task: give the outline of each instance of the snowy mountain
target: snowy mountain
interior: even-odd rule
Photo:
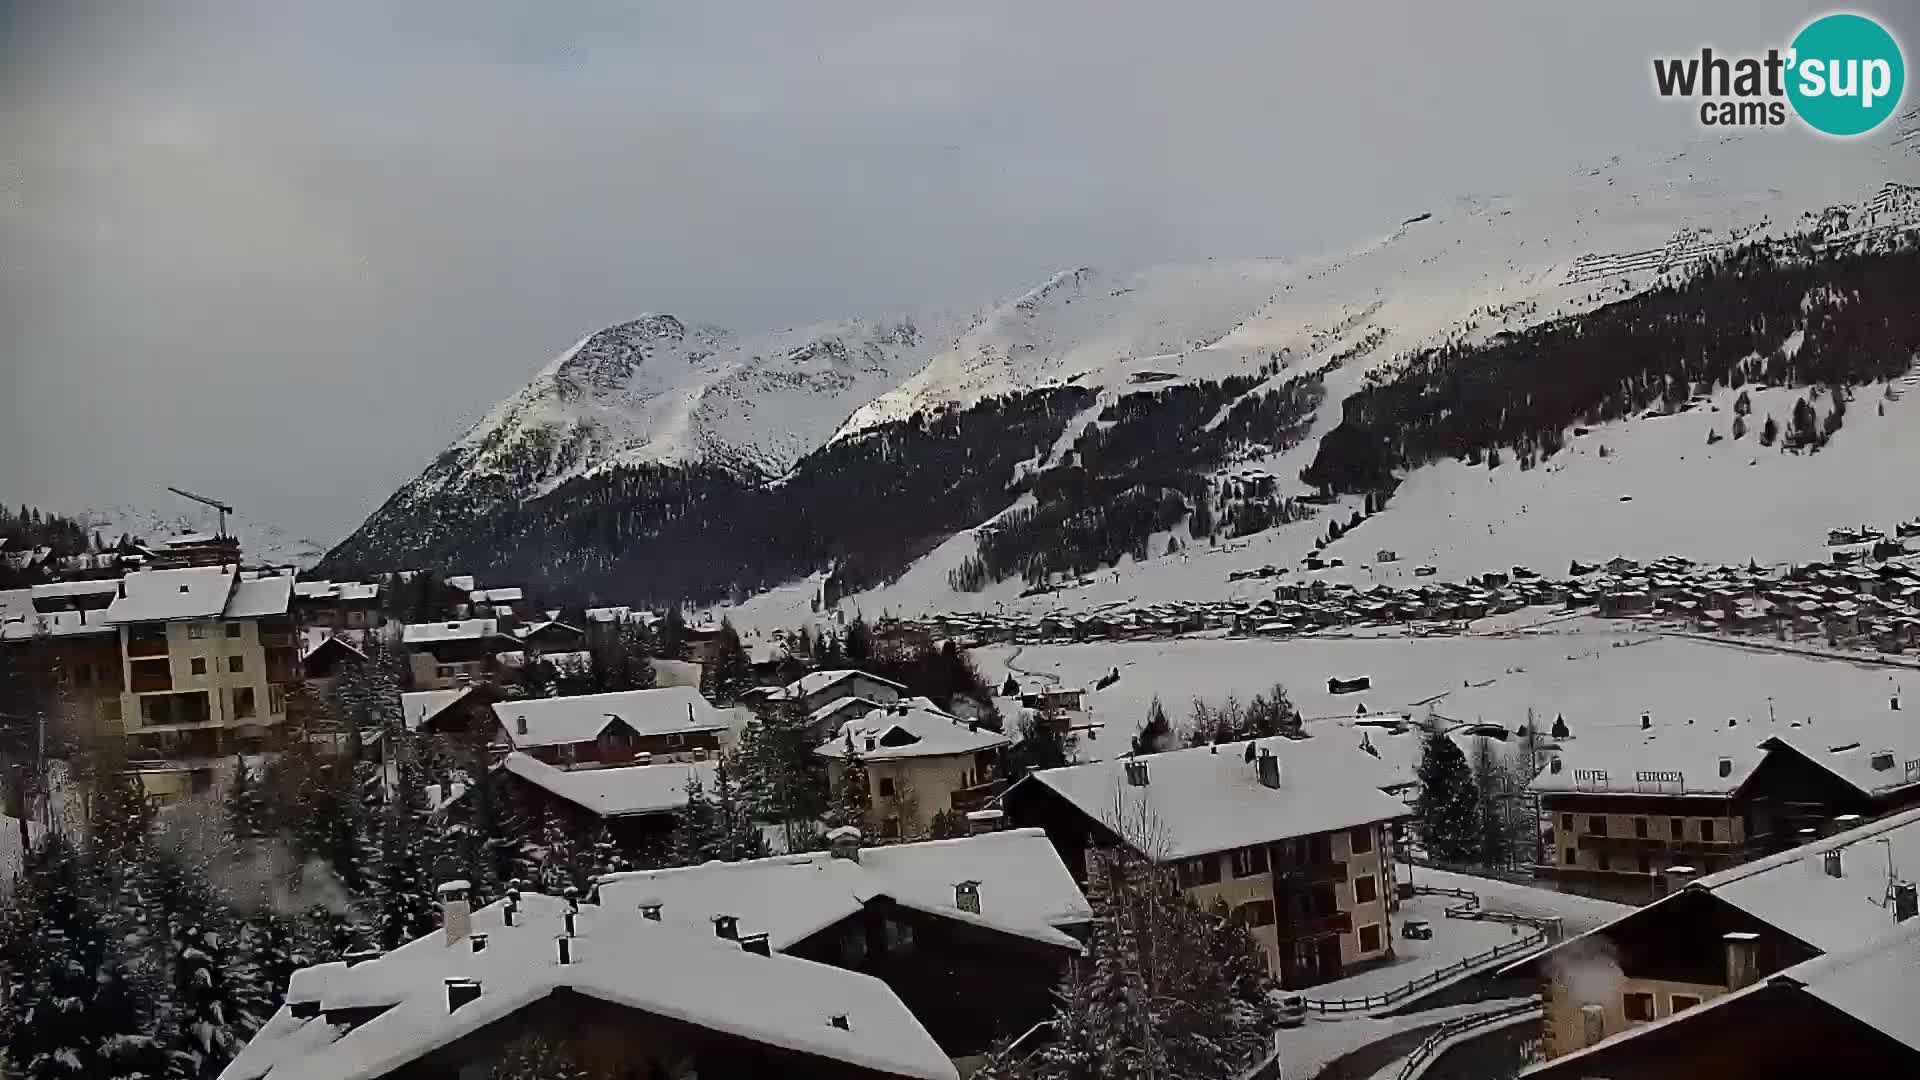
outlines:
[[[197,508],[191,512],[168,513],[145,507],[118,504],[84,510],[72,515],[109,545],[125,535],[153,542],[184,533],[211,532],[218,526],[218,516],[213,510]],[[326,553],[326,548],[312,540],[294,535],[276,525],[252,519],[238,513],[228,516],[227,527],[240,540],[243,557],[249,563],[288,565],[303,569],[316,565]]]
[[[481,532],[506,533],[525,551],[574,512],[547,496],[622,465],[715,466],[749,485],[786,474],[811,454],[1002,395],[1053,388],[1078,394],[1053,446],[1016,477],[1071,462],[1074,441],[1127,396],[1242,378],[1256,395],[1310,375],[1325,391],[1306,438],[1231,467],[1256,467],[1294,484],[1353,393],[1393,373],[1396,359],[1444,345],[1476,345],[1683,280],[1709,257],[1764,238],[1851,238],[1920,224],[1920,109],[1868,140],[1806,142],[1773,131],[1705,141],[1643,161],[1609,158],[1537,193],[1462,196],[1402,215],[1383,235],[1344,254],[1301,260],[1245,259],[1122,271],[1066,270],[969,320],[844,321],[761,335],[739,334],[655,314],[593,334],[549,364],[383,506],[336,554],[353,563],[488,555]],[[925,557],[870,605],[899,609],[1006,602],[1017,580],[961,596],[947,588],[948,573],[972,551],[965,533],[947,545],[910,538]],[[1255,539],[1305,551],[1321,527],[1296,522]],[[976,524],[1030,498],[1009,490]],[[568,499],[608,499],[608,492],[569,488]],[[620,526],[654,536],[660,523]],[[612,566],[618,546],[594,565]]]

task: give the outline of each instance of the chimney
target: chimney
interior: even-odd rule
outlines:
[[[466,938],[471,931],[470,884],[464,880],[452,880],[438,886],[437,891],[439,897],[446,944],[454,945]]]
[[[961,881],[955,885],[955,907],[962,911],[977,915],[981,913],[980,882],[975,880]]]
[[[1895,766],[1895,753],[1890,750],[1883,750],[1873,754],[1870,759],[1871,768],[1876,771],[1889,771]]]
[[[573,946],[573,938],[563,934],[556,937],[559,965],[568,966],[575,962]]]
[[[690,725],[695,722],[695,713],[692,701],[687,701],[687,719]]]
[[[1903,881],[1894,883],[1894,901],[1893,905],[1895,921],[1901,924],[1920,913],[1920,890],[1914,882]]]
[[[639,902],[638,907],[645,920],[658,922],[662,920],[663,903],[658,897],[648,896]]]
[[[577,931],[576,920],[577,916],[575,911],[568,911],[563,914],[563,926],[565,935],[569,937],[575,936]]]
[[[1727,987],[1729,991],[1738,990],[1754,983],[1759,977],[1758,934],[1750,932],[1731,932],[1723,935],[1725,954]]]
[[[1651,721],[1650,714],[1643,712],[1641,719],[1641,726],[1642,730],[1649,730],[1651,727]]]
[[[1562,770],[1562,762],[1560,758],[1556,757],[1550,760],[1549,770],[1551,774],[1559,774]]]
[[[481,993],[481,984],[474,979],[453,977],[445,980],[448,1013],[455,1012],[461,1006],[478,998]]]
[[[841,859],[857,863],[860,861],[860,849],[863,837],[859,829],[852,826],[841,826],[828,833],[827,838],[829,844],[830,858]]]
[[[1149,785],[1148,764],[1144,760],[1130,759],[1125,764],[1125,771],[1126,781],[1129,786],[1144,787]]]
[[[717,937],[726,940],[738,941],[738,917],[727,914],[713,916],[712,920]]]
[[[485,951],[488,941],[488,935],[485,933],[475,933],[470,936],[471,946],[471,951],[475,953]]]
[[[1723,778],[1731,777],[1733,763],[1731,757],[1721,756],[1718,762],[1718,775]]]
[[[1843,878],[1842,853],[1841,848],[1833,848],[1823,853],[1823,869],[1826,876],[1837,879]]]
[[[1264,787],[1276,790],[1281,787],[1280,760],[1270,751],[1263,749],[1256,763],[1259,783]]]
[[[1591,1046],[1605,1039],[1605,1015],[1603,1006],[1596,1004],[1587,1004],[1580,1007],[1583,1040],[1582,1046]]]
[[[1680,865],[1667,867],[1659,878],[1661,896],[1677,892],[1685,888],[1697,872],[1695,868],[1687,865]]]
[[[740,939],[741,951],[761,956],[771,956],[769,935],[765,933],[758,933]]]
[[[526,716],[523,714],[516,716],[516,733],[523,736],[528,734],[528,725]]]
[[[832,1014],[829,1019],[830,1026],[843,1031],[850,1031],[849,1019],[847,1014]]]

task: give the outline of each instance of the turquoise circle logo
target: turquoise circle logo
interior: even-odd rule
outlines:
[[[1897,40],[1875,20],[1857,14],[1842,13],[1823,16],[1804,27],[1792,42],[1788,96],[1796,113],[1811,127],[1830,136],[1849,137],[1869,132],[1891,117],[1904,93],[1904,60]]]

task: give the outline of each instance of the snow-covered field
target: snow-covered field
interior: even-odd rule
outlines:
[[[1480,637],[1391,637],[1272,640],[1212,639],[984,648],[972,653],[988,681],[1050,675],[1066,685],[1091,688],[1098,677],[1118,668],[1120,681],[1087,695],[1088,709],[1118,747],[1137,727],[1156,696],[1180,725],[1196,696],[1216,704],[1231,693],[1243,701],[1281,682],[1314,731],[1353,727],[1362,704],[1372,714],[1403,711],[1422,718],[1429,708],[1448,720],[1519,726],[1532,710],[1543,726],[1563,714],[1576,739],[1639,740],[1643,712],[1659,731],[1685,729],[1688,738],[1750,748],[1771,734],[1789,734],[1826,746],[1853,741],[1877,744],[1908,730],[1907,712],[1892,710],[1896,694],[1909,704],[1920,694],[1920,672],[1665,636],[1603,620],[1579,617],[1508,635]],[[1389,735],[1376,731],[1367,734],[1386,762],[1407,773],[1418,756],[1418,734]],[[1371,677],[1373,689],[1355,694],[1331,695],[1326,680]]]

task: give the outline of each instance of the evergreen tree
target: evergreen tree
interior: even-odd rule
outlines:
[[[1508,827],[1509,779],[1506,767],[1499,757],[1491,739],[1482,738],[1476,743],[1473,765],[1473,778],[1476,800],[1476,813],[1481,825],[1477,856],[1481,864],[1490,867],[1501,867],[1511,864],[1513,855],[1512,838]]]
[[[1157,695],[1152,700],[1144,722],[1132,740],[1132,753],[1137,754],[1149,754],[1172,748],[1173,734],[1171,723],[1163,705]]]
[[[702,673],[707,695],[717,704],[728,706],[734,704],[740,694],[750,687],[752,682],[751,664],[738,634],[729,619],[723,618],[719,632],[718,644],[711,662]]]
[[[676,813],[670,843],[669,861],[672,866],[693,866],[718,858],[717,852],[720,842],[717,815],[702,783],[695,777],[687,785],[687,801],[684,808]]]
[[[787,826],[788,850],[797,850],[798,839],[827,810],[828,796],[827,770],[823,758],[817,754],[812,727],[803,702],[796,700],[782,701],[749,724],[743,734],[737,762],[743,787],[749,793],[752,809],[763,820]]]
[[[831,816],[832,823],[838,826],[852,826],[864,830],[868,829],[868,819],[873,810],[871,786],[864,760],[849,733],[845,740],[843,751],[843,765],[840,784],[834,794],[835,806]]]
[[[844,649],[847,661],[855,666],[865,664],[872,655],[872,639],[870,629],[862,616],[856,613],[845,634]]]
[[[1048,710],[1023,712],[1019,725],[1019,739],[1007,754],[1006,762],[1009,780],[1017,780],[1034,771],[1063,767],[1069,763],[1073,753],[1075,740],[1067,731],[1059,713]]]
[[[507,1044],[490,1074],[490,1080],[601,1080],[583,1066],[577,1053],[568,1042],[537,1033],[522,1036]]]
[[[1415,806],[1416,823],[1423,841],[1431,854],[1441,860],[1463,862],[1473,860],[1481,848],[1482,827],[1477,790],[1471,770],[1464,755],[1450,737],[1435,729],[1425,734],[1418,774],[1421,790]]]
[[[713,857],[725,862],[729,862],[766,857],[769,853],[764,837],[754,822],[749,808],[733,781],[733,771],[724,755],[716,764],[715,770],[712,813]]]
[[[416,741],[394,720],[389,717],[384,743],[393,761],[394,784],[380,817],[377,876],[373,884],[378,906],[376,925],[377,944],[389,950],[432,931],[438,922],[438,901],[435,868],[437,854],[430,839],[429,815],[425,802],[426,778]]]

